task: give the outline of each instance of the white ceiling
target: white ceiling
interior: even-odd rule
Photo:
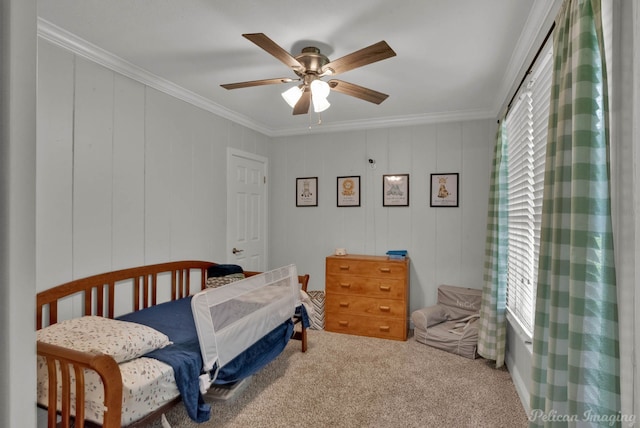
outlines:
[[[43,37],[218,114],[269,135],[291,135],[304,132],[316,132],[479,118],[496,118],[519,82],[548,27],[559,0],[326,0],[322,1],[254,0],[38,0],[39,34]],[[332,60],[384,39],[398,56],[343,73],[339,78],[390,95],[380,106],[333,91],[328,99],[333,105],[321,115],[322,125],[317,127],[318,114],[294,116],[279,94],[294,84],[284,84],[229,90],[222,89],[219,84],[279,77],[296,77],[285,65],[243,37],[242,33],[264,33],[295,57],[303,46],[314,45]]]

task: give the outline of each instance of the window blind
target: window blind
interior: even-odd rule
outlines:
[[[526,333],[531,337],[533,332],[542,207],[547,134],[552,72],[551,44],[549,41],[532,67],[527,84],[523,86],[505,120],[507,137],[509,182],[508,203],[508,222],[509,232],[507,274],[507,309],[520,324]]]

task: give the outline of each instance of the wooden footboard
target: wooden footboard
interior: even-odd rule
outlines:
[[[118,270],[71,281],[36,294],[36,329],[57,323],[59,316],[59,300],[78,295],[82,297],[82,315],[94,315],[114,318],[116,294],[131,290],[124,285],[133,285],[132,299],[134,312],[157,304],[159,287],[170,286],[170,300],[180,299],[205,288],[207,276],[207,269],[216,263],[201,261],[177,261]],[[105,391],[105,409],[103,423],[104,428],[121,427],[122,407],[122,379],[118,365],[111,356],[80,352],[49,344],[37,342],[37,355],[46,359],[48,371],[48,427],[84,427],[84,368],[94,370],[102,379]],[[57,382],[62,384],[61,412],[57,412]],[[77,413],[74,418],[71,414],[71,392],[76,396],[75,408]],[[72,392],[71,373],[75,375],[77,390]],[[170,281],[159,281],[160,277],[170,276]],[[56,366],[60,366],[61,378],[57,379],[57,371]]]
[[[46,359],[48,374],[48,410],[47,423],[48,427],[55,427],[59,426],[65,428],[72,426],[80,428],[84,427],[85,411],[84,398],[84,369],[91,369],[98,373],[103,382],[105,399],[104,406],[103,427],[121,427],[122,397],[122,379],[118,365],[112,357],[102,354],[95,354],[85,353],[46,343],[37,342],[37,354]],[[57,387],[58,382],[62,384],[60,424],[58,424],[57,401],[58,394]],[[71,411],[71,393],[75,393],[75,417]],[[74,376],[76,389],[72,391],[71,380],[71,372]],[[58,367],[60,367],[60,378],[58,378]]]
[[[59,322],[59,301],[78,295],[82,304],[81,315],[93,315],[114,318],[116,295],[128,292],[133,300],[133,310],[137,311],[157,304],[159,287],[170,287],[170,292],[162,288],[163,295],[170,294],[170,300],[181,299],[205,288],[208,268],[217,263],[203,261],[177,261],[119,270],[75,280],[38,293],[36,300],[36,328],[40,329]],[[123,385],[121,373],[118,365],[112,357],[107,355],[81,352],[45,343],[37,342],[37,355],[45,359],[48,373],[48,428],[96,426],[85,422],[85,392],[84,369],[94,370],[102,378],[105,398],[103,428],[121,428]],[[302,350],[306,350],[306,332],[304,328],[293,337],[302,340]],[[306,291],[309,275],[299,276],[302,287]],[[62,396],[58,397],[58,385],[62,388]],[[248,277],[259,272],[244,272]],[[57,411],[58,398],[61,402],[61,410]],[[164,405],[159,411],[165,411],[168,405]],[[142,419],[148,423],[151,415]],[[159,415],[157,410],[152,416]],[[137,426],[140,420],[131,426]],[[72,406],[76,414],[72,414]]]

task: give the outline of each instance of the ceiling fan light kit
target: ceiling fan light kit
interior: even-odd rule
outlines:
[[[314,106],[314,110],[317,114],[326,110],[330,107],[330,104],[326,98],[316,97],[312,95],[312,101]]]
[[[310,86],[313,96],[326,99],[330,92],[330,88],[328,83],[319,79],[316,79],[311,82]]]
[[[293,115],[307,114],[312,103],[316,113],[324,111],[330,107],[327,97],[332,90],[380,105],[389,95],[354,84],[335,79],[325,82],[322,77],[335,75],[397,55],[384,40],[342,57],[332,62],[315,47],[303,47],[301,54],[294,57],[262,33],[243,34],[243,36],[285,64],[297,75],[300,79],[282,78],[276,78],[226,84],[220,85],[227,90],[257,86],[292,82],[296,80],[303,82],[283,92],[282,96],[293,109]]]
[[[292,87],[285,91],[281,94],[283,98],[291,108],[294,108],[296,104],[302,95],[303,91],[303,85],[301,85]]]
[[[317,113],[323,112],[330,107],[330,103],[328,102],[327,98],[330,92],[330,88],[328,83],[319,79],[315,79],[310,83],[310,88],[312,95],[312,100],[314,107],[314,111]]]

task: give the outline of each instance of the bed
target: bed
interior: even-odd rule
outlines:
[[[247,283],[256,284],[272,273],[243,272],[241,281],[214,289],[208,287],[209,273],[223,265],[202,261],[178,261],[119,270],[75,280],[37,294],[38,405],[47,409],[47,426],[87,426],[124,427],[144,426],[180,401],[200,409],[203,391],[193,392],[191,377],[195,369],[212,383],[227,383],[258,370],[278,355],[290,338],[302,340],[302,352],[306,350],[306,322],[299,323],[301,328],[294,329],[294,322],[305,319],[303,307],[296,301],[296,312],[281,324],[237,352],[238,356],[217,357],[202,351],[200,332],[187,331],[181,323],[195,323],[191,306],[196,297],[229,295],[231,288],[248,288]],[[120,346],[113,352],[82,338],[94,329],[100,338],[122,335],[136,345]],[[170,327],[165,332],[165,325],[155,329],[158,316],[148,315],[162,310],[178,318],[173,322],[166,314],[159,317]],[[63,315],[71,300],[81,308],[81,314],[70,317]],[[306,291],[309,276],[295,274],[296,284]],[[48,334],[57,329],[65,332],[64,341],[49,340]],[[116,315],[125,300],[132,306],[124,315]],[[201,373],[203,359],[213,362],[209,372]],[[181,366],[171,366],[182,353],[188,356]],[[152,354],[168,350],[168,362]],[[224,358],[234,360],[220,368],[216,361]],[[212,306],[210,313],[219,313]],[[199,399],[193,404],[194,393]],[[233,369],[234,365],[245,372]],[[144,317],[153,320],[149,324]],[[183,381],[186,375],[189,383]]]

